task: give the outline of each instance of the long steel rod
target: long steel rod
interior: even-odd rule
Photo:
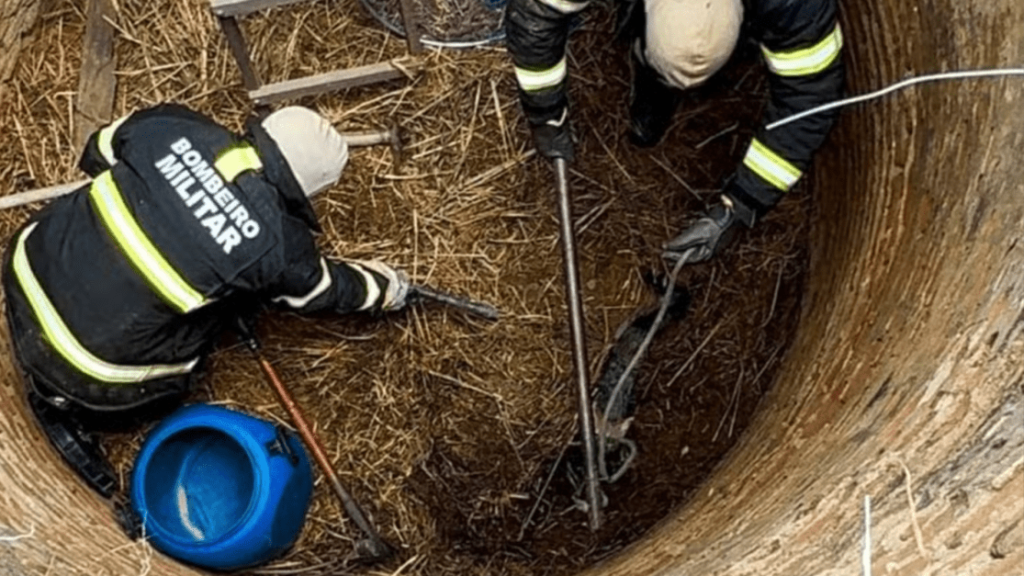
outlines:
[[[42,188],[8,195],[0,197],[0,210],[15,207],[34,202],[49,200],[61,196],[69,194],[82,187],[89,184],[90,180],[85,179],[79,181]]]
[[[30,203],[49,200],[69,194],[90,183],[89,179],[83,179],[75,182],[63,184],[22,192],[0,196],[0,210],[21,206]],[[340,133],[350,147],[359,147],[389,144],[394,148],[398,143],[398,136],[393,129],[386,130],[346,133]]]
[[[589,393],[589,364],[587,358],[584,321],[583,317],[574,229],[571,212],[567,176],[567,167],[565,159],[557,158],[554,163],[556,174],[561,243],[563,251],[564,276],[572,343],[572,350],[577,388],[582,439],[585,453],[587,493],[591,531],[595,531],[601,526],[601,512],[599,504],[599,491],[595,452],[593,423]]]
[[[374,560],[382,560],[392,555],[392,549],[372,526],[362,510],[342,484],[321,443],[307,422],[301,410],[271,365],[262,354],[258,341],[252,336],[247,338],[247,345],[254,354],[262,370],[276,392],[281,403],[289,414],[297,430],[334,491],[341,501],[347,513],[368,539],[363,550]]]

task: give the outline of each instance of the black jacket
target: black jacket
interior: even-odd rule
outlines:
[[[836,111],[813,115],[771,131],[766,126],[779,119],[840,98],[843,90],[842,36],[837,24],[837,0],[745,0],[745,27],[761,44],[765,59],[773,73],[770,80],[770,101],[751,147],[728,185],[727,193],[761,216],[774,205],[807,168],[814,153],[823,143],[836,118]],[[509,0],[506,19],[508,49],[516,67],[522,105],[530,123],[536,125],[559,118],[567,102],[567,74],[553,73],[563,68],[570,17],[589,3],[570,0]],[[548,79],[530,86],[524,87],[523,80],[528,77]],[[643,0],[636,0],[642,10]]]
[[[90,185],[55,201],[34,216],[11,240],[3,273],[8,317],[18,359],[26,372],[84,406],[100,410],[132,407],[186,390],[195,369],[243,302],[267,300],[300,312],[378,310],[387,280],[357,264],[323,260],[314,242],[315,215],[272,139],[253,121],[244,139],[199,114],[178,105],[164,105],[134,113],[91,135],[79,166],[94,178]]]

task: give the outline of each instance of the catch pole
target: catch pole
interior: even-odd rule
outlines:
[[[579,418],[585,455],[586,473],[586,487],[590,525],[592,531],[598,530],[601,524],[601,517],[593,424],[589,394],[589,364],[587,358],[584,323],[581,299],[577,257],[567,178],[567,165],[565,159],[557,157],[554,161],[557,186],[561,244],[563,251],[564,279],[570,326],[575,375],[577,384]]]

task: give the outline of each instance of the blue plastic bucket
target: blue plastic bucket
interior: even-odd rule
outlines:
[[[308,509],[312,488],[312,472],[308,457],[299,439],[292,433],[268,421],[220,407],[199,404],[180,409],[166,419],[147,437],[137,458],[132,475],[131,496],[132,506],[143,522],[145,533],[151,544],[171,557],[202,567],[220,570],[235,570],[265,563],[286,551],[299,536]]]

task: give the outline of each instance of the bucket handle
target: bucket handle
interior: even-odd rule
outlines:
[[[293,449],[290,443],[290,433],[282,424],[275,424],[275,438],[267,442],[265,446],[270,456],[281,455],[286,456],[293,467],[297,466],[300,460],[299,456]]]

